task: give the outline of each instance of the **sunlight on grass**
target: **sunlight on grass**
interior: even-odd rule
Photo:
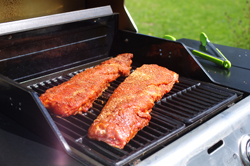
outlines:
[[[183,38],[187,38],[197,40],[199,40],[199,36],[201,32],[205,32],[208,36],[211,42],[224,45],[231,46],[236,46],[235,40],[235,36],[233,32],[234,28],[240,29],[244,27],[248,27],[248,31],[244,34],[249,36],[250,21],[244,14],[244,8],[247,12],[247,7],[246,0],[236,0],[232,1],[224,0],[211,1],[203,0],[184,1],[172,0],[126,0],[125,4],[136,24],[140,33],[154,36],[158,37],[162,37],[166,34],[173,35],[176,39]],[[244,43],[244,41],[240,41],[244,44],[237,47],[248,48],[249,43]],[[235,24],[240,21],[242,22],[240,26],[236,27]],[[227,15],[230,16],[231,25],[229,24]]]

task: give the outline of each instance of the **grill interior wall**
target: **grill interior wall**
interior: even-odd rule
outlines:
[[[111,17],[105,17],[61,25],[23,32],[1,36],[0,37],[0,73],[18,82],[61,70],[67,68],[85,63],[98,59],[106,57],[109,55],[110,48],[113,41],[118,16],[113,14]]]

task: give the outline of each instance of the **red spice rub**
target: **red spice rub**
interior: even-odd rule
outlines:
[[[116,57],[103,62],[99,65],[93,68],[89,68],[71,78],[69,81],[65,82],[58,86],[48,89],[45,93],[40,96],[40,99],[46,108],[50,110],[55,114],[64,117],[70,116],[70,115],[82,112],[87,112],[90,107],[92,107],[92,104],[102,93],[109,85],[109,83],[113,81],[122,75],[126,76],[130,74],[130,72],[133,54],[127,53],[122,54],[118,55]]]
[[[173,86],[178,80],[179,75],[178,74],[163,67],[156,65],[144,65],[141,67],[136,69],[130,76],[126,78],[124,82],[120,84],[109,99],[107,103],[102,110],[100,114],[91,126],[88,131],[88,136],[90,139],[94,139],[105,142],[110,145],[118,148],[123,149],[126,144],[136,135],[139,130],[148,125],[151,118],[150,113],[155,101],[159,101],[165,93],[167,93],[171,90]]]

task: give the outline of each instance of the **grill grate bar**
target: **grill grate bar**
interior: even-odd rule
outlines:
[[[145,144],[149,142],[150,142],[150,140],[138,134],[133,138],[133,140],[137,140],[139,142],[143,144]]]
[[[198,87],[202,90],[207,91],[210,93],[209,95],[213,94],[211,95],[213,96],[223,98],[230,96],[231,96],[231,93],[228,92],[222,89],[218,89],[211,87],[202,86]]]
[[[201,111],[196,109],[196,111],[192,109],[192,110],[188,108],[182,107],[184,106],[179,106],[179,104],[182,105],[181,103],[176,102],[173,100],[169,101],[162,101],[161,104],[165,106],[170,107],[175,110],[179,110],[183,112],[185,112],[191,114],[195,114],[196,112],[197,111]]]
[[[169,116],[165,116],[167,115],[161,114],[161,113],[156,110],[158,109],[153,108],[154,112],[153,111],[152,116],[153,116],[157,117],[155,118],[157,121],[160,120],[165,122],[164,125],[161,124],[163,128],[166,128],[166,131],[172,131],[176,128],[181,126],[178,126],[178,123],[174,123],[171,121],[175,121]],[[151,120],[154,122],[154,119]]]
[[[44,86],[48,88],[51,88],[55,86],[55,85],[52,84],[51,81],[48,80],[44,82],[45,85]]]
[[[129,142],[129,145],[133,147],[133,149],[137,149],[141,147],[142,145],[143,147],[143,144],[133,139]]]
[[[66,133],[67,133],[67,135],[71,137],[71,138],[76,140],[77,139],[82,136],[78,133],[76,132],[75,132],[61,124],[57,122],[55,122],[61,132]]]
[[[169,107],[159,104],[155,104],[154,108],[153,109],[158,112],[159,112],[164,115],[167,116],[173,117],[177,117],[180,119],[178,120],[184,119],[188,119],[192,117],[193,116],[195,115],[188,112],[180,110],[179,110]]]
[[[170,106],[176,107],[180,109],[190,110],[188,111],[191,112],[195,112],[193,113],[201,111],[202,108],[198,107],[198,108],[191,105],[191,103],[187,104],[188,103],[183,103],[183,102],[179,100],[180,99],[174,96],[171,100],[169,99],[165,99],[167,100],[162,102],[167,104],[168,105],[172,105]]]
[[[41,89],[37,86],[28,86],[28,88],[33,90],[39,94],[39,95],[45,92],[46,91]]]
[[[63,77],[61,76],[57,78],[58,82],[60,82],[60,84],[69,80],[70,79],[66,79],[66,77]]]
[[[129,142],[134,142],[140,147],[144,146],[147,142],[148,144],[148,139],[146,142],[146,139],[142,138],[144,137],[138,136],[141,138],[135,137]]]
[[[185,100],[184,95],[177,95],[172,97],[175,101],[179,103],[183,103],[183,105],[186,104],[184,105],[189,105],[193,107],[191,108],[198,108],[199,110],[201,109],[205,110],[208,105],[204,105],[200,103],[196,103],[195,101],[191,99],[191,100],[186,98]]]
[[[66,126],[70,129],[68,130],[71,130],[77,133],[82,134],[87,133],[87,130],[83,128],[82,128],[74,123],[73,123],[68,119],[70,118],[65,119],[67,118],[59,118],[53,117],[53,119],[56,123],[57,121],[57,124],[62,124],[60,125]]]
[[[158,125],[157,123],[152,122],[152,119],[150,124],[156,131],[158,131],[160,134],[164,134],[166,131],[168,131],[168,129],[160,125]],[[152,118],[153,119],[153,118]]]
[[[209,106],[215,102],[209,99],[203,98],[205,97],[200,97],[199,95],[191,94],[191,92],[187,93],[184,93],[186,94],[181,96],[186,97],[190,100],[192,100],[192,99],[196,101],[196,102],[207,103],[207,106]]]
[[[217,96],[216,96],[211,93],[209,93],[205,91],[203,91],[199,89],[196,89],[191,92],[191,93],[206,99],[208,99],[215,102],[218,102],[222,99],[224,98]]]
[[[98,153],[100,153],[108,158],[112,160],[118,160],[123,156],[126,154],[117,153],[119,152],[117,150],[116,153],[112,153],[112,150],[110,149],[113,149],[108,147],[108,151],[105,147],[106,147],[106,145],[102,145],[102,143],[95,141],[89,141],[88,139],[84,139],[84,141],[87,141],[86,144],[89,145],[90,148],[96,150],[94,151],[98,151]],[[119,155],[121,156],[118,156]]]
[[[172,130],[177,126],[170,123],[171,122],[166,122],[166,119],[162,118],[164,117],[159,117],[159,113],[157,112],[156,112],[151,114],[152,116],[152,118],[150,122],[152,125],[152,123],[158,127],[159,128],[161,129],[159,130],[164,130],[165,132],[171,130]]]
[[[87,131],[90,126],[90,124],[85,122],[86,121],[83,121],[73,116],[71,116],[67,118],[72,120],[68,120],[75,124],[78,124],[76,125],[83,129]]]
[[[100,109],[93,107],[91,108],[93,109],[91,109],[87,112],[91,111],[92,114],[96,116],[100,114],[101,110],[99,110],[103,108],[101,106]]]
[[[135,149],[137,148],[133,147],[130,143],[128,144],[124,147],[124,150],[130,153],[132,153],[132,152],[137,150]]]
[[[88,117],[92,119],[93,122],[96,118],[97,116],[97,115],[93,113],[92,113],[94,109],[92,109],[88,111]],[[92,112],[91,113],[91,111],[92,111]]]
[[[151,133],[150,133],[145,129],[149,126],[146,126],[146,127],[139,131],[138,134],[147,138],[151,140],[151,141],[157,138],[156,137],[156,136]]]
[[[145,131],[151,134],[155,137],[159,137],[164,133],[157,131],[159,130],[156,130],[150,126],[152,126],[152,123],[150,123],[149,126],[147,126],[143,128],[144,130]]]
[[[191,96],[190,94],[184,93],[186,94],[180,95],[177,94],[178,97],[183,100],[183,102],[189,103],[196,106],[201,107],[201,106],[204,107],[208,107],[210,106],[212,102],[205,102],[202,100],[197,100],[200,99],[195,96]]]
[[[80,114],[76,114],[75,117],[76,118],[79,120],[84,122],[88,124],[90,124],[94,121],[92,119],[88,117],[88,113],[84,113]]]

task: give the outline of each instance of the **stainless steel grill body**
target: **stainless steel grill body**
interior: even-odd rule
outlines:
[[[185,135],[154,154],[138,164],[138,166],[147,165],[171,165],[202,166],[212,166],[219,165],[228,166],[228,165],[232,166],[249,165],[249,161],[245,164],[243,157],[247,154],[243,154],[240,148],[242,142],[242,138],[250,133],[250,97],[247,97],[238,103],[232,106],[195,129],[191,131]],[[244,144],[244,149],[248,146]],[[212,150],[208,150],[212,148]]]

